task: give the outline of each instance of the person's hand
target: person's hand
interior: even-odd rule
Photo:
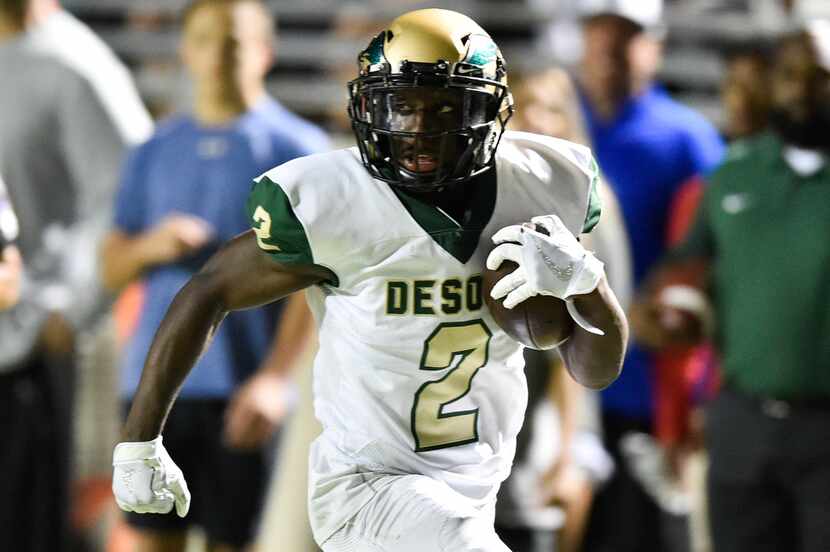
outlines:
[[[711,320],[711,315],[706,315],[694,310],[678,307],[664,301],[660,296],[649,295],[634,301],[629,309],[629,319],[633,332],[639,343],[649,348],[657,350],[668,347],[686,347],[700,344],[710,332],[707,319]]]
[[[571,462],[565,459],[561,459],[553,464],[541,478],[542,501],[544,505],[566,506],[581,499],[585,492],[586,486],[591,486],[586,475]]]
[[[519,267],[496,283],[491,290],[491,296],[495,299],[505,298],[503,304],[509,309],[535,295],[547,295],[566,300],[575,295],[591,293],[596,288],[604,273],[603,264],[590,252],[585,249],[556,215],[533,217],[532,223],[546,229],[548,236],[536,230],[533,225],[513,225],[498,231],[491,239],[498,245],[488,256],[486,264],[488,269],[495,270],[506,260],[516,262]]]
[[[185,517],[189,509],[191,497],[182,472],[169,456],[162,443],[162,437],[158,436],[155,440],[144,442],[122,442],[115,447],[113,455],[113,468],[112,489],[118,506],[124,511],[140,513],[157,513],[164,514],[170,512],[174,506],[179,517]]]
[[[628,312],[628,318],[633,334],[640,344],[652,349],[658,350],[665,347],[676,340],[669,329],[663,325],[664,316],[663,307],[651,297],[643,297],[634,301],[631,305]],[[682,338],[682,335],[676,337]]]
[[[263,445],[272,435],[288,411],[289,405],[289,385],[283,377],[267,372],[261,372],[254,375],[235,392],[225,412],[224,440],[229,446],[243,450],[255,449]]]
[[[715,323],[714,312],[707,294],[708,283],[710,279],[710,261],[702,258],[691,258],[682,260],[674,260],[662,266],[650,275],[629,309],[629,319],[634,335],[641,344],[654,349],[669,347],[686,347],[699,344],[712,335]]]
[[[148,259],[155,264],[162,264],[172,262],[196,251],[201,248],[213,238],[213,229],[207,221],[195,216],[177,213],[166,216],[146,235],[145,244]]]
[[[22,260],[18,249],[12,245],[8,245],[0,251],[0,311],[8,309],[12,307],[18,302],[20,294],[20,287],[22,275]]]

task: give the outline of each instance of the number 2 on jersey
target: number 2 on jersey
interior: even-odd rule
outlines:
[[[272,220],[270,214],[261,206],[257,206],[254,212],[253,217],[254,222],[260,223],[258,227],[253,228],[256,236],[259,247],[264,250],[280,251],[280,246],[265,243],[265,240],[271,239],[271,228]]]
[[[478,408],[464,411],[444,412],[446,405],[460,399],[470,391],[472,380],[488,359],[489,345],[492,334],[481,319],[467,322],[440,324],[426,340],[421,360],[420,370],[443,370],[451,367],[457,356],[461,357],[457,364],[440,379],[424,383],[416,392],[411,417],[411,427],[415,442],[415,451],[420,452],[472,443],[478,440],[477,422]]]

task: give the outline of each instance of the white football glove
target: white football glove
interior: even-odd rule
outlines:
[[[191,496],[181,470],[173,461],[162,444],[162,436],[147,442],[121,442],[115,447],[113,455],[113,471],[112,488],[118,505],[122,510],[140,513],[169,513],[175,504],[177,515],[184,518],[189,509]]]
[[[579,325],[593,333],[602,333],[577,313],[571,296],[590,293],[596,288],[604,272],[603,263],[583,247],[557,215],[533,217],[532,223],[540,225],[548,231],[549,235],[543,234],[530,225],[511,225],[499,231],[491,238],[497,246],[488,256],[486,264],[488,269],[495,270],[506,260],[516,262],[519,267],[496,283],[491,290],[491,296],[495,299],[504,298],[503,307],[510,309],[529,298],[538,295],[552,296],[565,300],[570,314]]]

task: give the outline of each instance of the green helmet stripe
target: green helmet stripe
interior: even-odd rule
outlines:
[[[466,61],[471,64],[483,67],[495,61],[496,60],[498,51],[496,45],[492,41],[484,44],[474,50],[469,52]]]

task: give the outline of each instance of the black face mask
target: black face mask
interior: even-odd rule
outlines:
[[[809,117],[804,120],[794,120],[789,112],[785,109],[773,107],[769,115],[769,121],[772,128],[787,143],[800,148],[830,151],[830,106],[813,108]]]

